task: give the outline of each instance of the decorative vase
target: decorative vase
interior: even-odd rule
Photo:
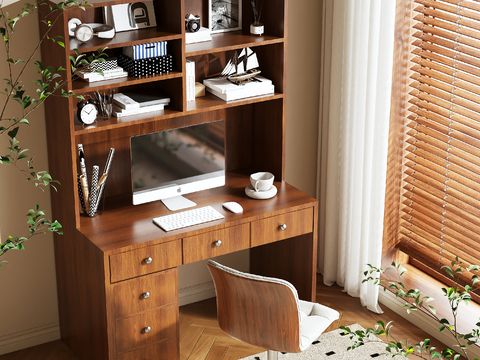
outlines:
[[[264,32],[264,26],[263,24],[258,22],[259,23],[254,23],[250,25],[250,33],[254,35],[259,35],[259,36],[263,34]]]

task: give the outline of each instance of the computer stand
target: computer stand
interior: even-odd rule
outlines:
[[[163,203],[170,211],[174,211],[181,210],[186,208],[193,207],[197,205],[196,203],[182,196],[177,196],[175,197],[168,198],[164,199],[160,199]]]

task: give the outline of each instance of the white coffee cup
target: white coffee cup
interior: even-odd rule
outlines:
[[[270,190],[273,184],[274,179],[274,175],[272,173],[268,172],[256,172],[258,173],[251,174],[250,179],[252,187],[258,192],[259,191],[266,191]]]

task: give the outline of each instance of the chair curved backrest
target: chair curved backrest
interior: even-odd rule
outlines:
[[[270,278],[240,272],[209,260],[207,265],[214,281],[217,300],[217,315],[220,328],[229,335],[246,343],[271,350],[292,353],[301,352],[300,341],[300,308],[296,289],[288,282],[280,279]]]

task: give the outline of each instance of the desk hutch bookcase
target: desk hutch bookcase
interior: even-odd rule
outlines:
[[[173,71],[166,74],[135,78],[131,77],[91,83],[76,79],[67,88],[78,94],[89,95],[94,91],[148,89],[166,94],[172,99],[170,105],[153,116],[142,115],[102,120],[84,128],[76,119],[76,98],[49,98],[45,107],[47,125],[50,174],[61,182],[58,192],[52,191],[53,217],[63,224],[64,235],[54,237],[61,334],[63,340],[81,360],[98,360],[179,359],[178,266],[208,258],[249,248],[251,272],[290,280],[298,290],[300,298],[314,301],[316,288],[317,228],[317,201],[285,182],[286,76],[287,30],[287,0],[267,1],[263,10],[262,21],[265,25],[265,36],[249,35],[252,14],[250,0],[243,0],[243,30],[212,35],[214,41],[185,45],[184,17],[188,12],[202,16],[202,26],[208,27],[208,0],[154,0],[157,27],[119,33],[112,39],[94,39],[84,44],[75,43],[68,35],[67,24],[69,18],[76,17],[86,23],[102,22],[102,6],[133,2],[126,0],[108,1],[94,0],[87,10],[69,9],[54,26],[53,33],[65,37],[65,49],[48,40],[42,44],[42,61],[49,65],[69,68],[69,58],[77,47],[80,53],[89,53],[106,46],[109,56],[118,56],[124,46],[167,40],[169,54],[173,55]],[[170,213],[159,201],[133,207],[130,168],[130,136],[211,121],[224,119],[226,126],[226,186],[186,195],[199,206],[210,205],[225,215],[225,219],[166,233],[152,223],[152,218]],[[209,94],[190,102],[186,101],[185,59],[196,61],[196,81],[218,75],[235,51],[250,46],[257,53],[263,76],[273,80],[276,94],[227,103]],[[111,147],[116,149],[106,186],[105,210],[100,216],[90,218],[81,214],[77,185],[78,161],[76,148],[83,143],[87,167],[97,164],[102,168]],[[256,200],[246,197],[244,190],[249,183],[249,174],[256,171],[271,171],[275,176],[278,194],[270,200]],[[237,201],[244,207],[243,214],[228,213],[220,204],[227,201]],[[41,7],[39,17],[44,18],[46,7]],[[213,245],[216,240],[222,240],[220,248]],[[41,22],[41,36],[46,30]]]

